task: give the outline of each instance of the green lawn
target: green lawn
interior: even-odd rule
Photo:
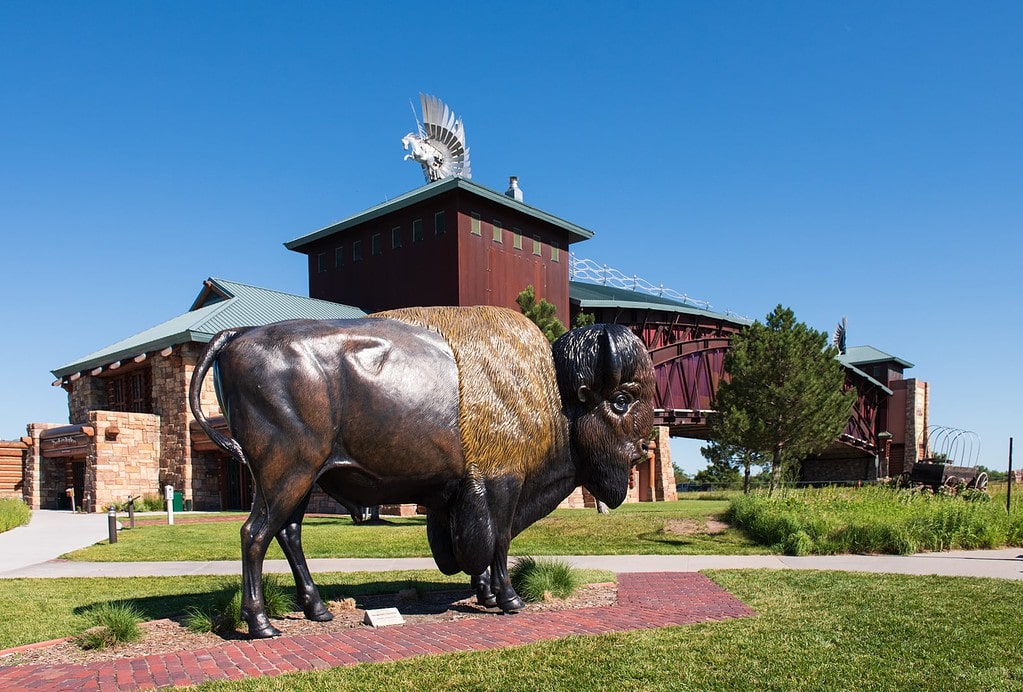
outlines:
[[[1023,669],[1019,657],[1023,642],[1019,624],[1023,618],[1023,606],[1017,582],[974,578],[916,577],[826,572],[734,570],[709,572],[710,577],[759,612],[754,618],[605,636],[577,637],[503,650],[415,658],[389,664],[369,664],[314,673],[202,685],[201,690],[508,689],[578,690],[587,689],[796,690],[1023,690]]]
[[[748,554],[770,552],[732,528],[714,535],[698,532],[679,533],[677,527],[684,522],[702,527],[708,519],[721,517],[728,508],[727,500],[683,500],[675,502],[627,504],[605,516],[593,510],[558,510],[525,531],[512,542],[512,555],[656,554]],[[109,545],[106,541],[64,556],[72,560],[101,561],[240,560],[239,528],[244,518],[238,516],[237,520],[205,523],[178,523],[174,525],[147,525],[119,532],[117,544]],[[387,518],[385,524],[355,526],[348,517],[317,517],[308,517],[303,524],[303,544],[307,557],[429,557],[424,517]],[[283,555],[274,543],[268,553],[268,559],[282,559]]]

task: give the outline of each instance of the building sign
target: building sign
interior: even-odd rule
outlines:
[[[40,437],[40,453],[45,458],[80,458],[86,456],[92,443],[92,438],[95,434],[94,427],[82,425],[78,425],[52,429],[44,432]]]

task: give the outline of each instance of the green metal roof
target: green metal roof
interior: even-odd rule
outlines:
[[[913,364],[898,357],[884,352],[871,346],[856,346],[847,348],[846,353],[839,356],[843,363],[853,365],[865,365],[886,362],[893,362],[898,364],[905,368],[910,368],[915,366]]]
[[[570,281],[569,286],[570,301],[584,309],[592,308],[655,309],[665,311],[705,316],[730,322],[742,326],[751,324],[749,319],[735,315],[720,313],[686,304],[680,301],[621,288],[576,281]]]
[[[54,376],[61,378],[176,345],[193,341],[205,344],[218,332],[224,329],[246,326],[256,326],[289,319],[347,319],[365,316],[366,312],[354,307],[214,278],[204,281],[203,288],[189,311],[53,370]]]
[[[284,243],[287,249],[301,252],[304,247],[320,239],[374,219],[417,202],[429,199],[454,189],[461,189],[565,230],[569,233],[569,244],[593,237],[593,232],[523,203],[464,178],[453,176],[425,185],[319,230]]]

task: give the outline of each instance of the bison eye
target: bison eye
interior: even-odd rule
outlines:
[[[613,410],[620,415],[624,414],[628,409],[632,401],[632,399],[627,393],[619,392],[613,396],[610,403]]]

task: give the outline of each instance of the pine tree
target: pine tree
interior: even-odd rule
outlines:
[[[555,305],[542,298],[537,303],[534,286],[529,285],[516,297],[516,302],[519,306],[523,314],[536,324],[551,343],[567,331],[566,326],[556,317],[557,309]]]
[[[827,345],[828,335],[796,322],[793,311],[779,305],[766,318],[766,325],[757,321],[745,328],[733,338],[724,365],[731,379],[721,383],[717,393],[716,406],[719,413],[712,427],[712,438],[719,443],[760,453],[771,459],[771,491],[780,486],[784,459],[799,460],[824,449],[837,438],[849,421],[856,393],[844,391],[845,372],[836,358],[837,349]]]

